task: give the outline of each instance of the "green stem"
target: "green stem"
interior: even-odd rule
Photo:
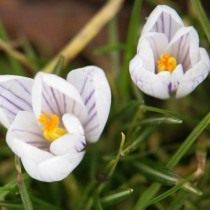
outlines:
[[[137,139],[128,145],[126,145],[126,147],[122,150],[121,155],[124,156],[125,156],[132,151],[144,140],[149,136],[154,129],[156,127],[150,127],[146,129],[145,129]]]
[[[125,142],[125,137],[124,133],[121,133],[121,140],[119,149],[117,154],[115,158],[116,159],[111,160],[107,165],[108,173],[107,172],[109,179],[112,176],[117,166],[117,165],[119,162],[122,155],[123,149]],[[102,182],[104,183],[99,184],[97,189],[96,191],[98,195],[99,195],[105,186],[106,183]]]
[[[117,154],[116,157],[109,162],[108,163],[106,167],[107,174],[107,178],[108,177],[110,178],[113,174],[116,168],[118,163],[120,160],[121,156],[125,141],[125,137],[124,133],[121,133],[121,140],[119,149]],[[99,183],[95,182],[88,193],[93,193],[96,197],[100,195],[101,191],[103,190],[107,183],[103,182]],[[85,203],[83,204],[78,208],[76,209],[82,209],[89,210],[93,207],[94,203],[94,202],[93,198],[89,196],[89,198],[83,202]],[[90,191],[94,190],[93,191],[93,192]]]
[[[28,192],[22,175],[21,164],[19,159],[16,155],[15,159],[15,163],[17,172],[17,183],[19,190],[20,194],[23,204],[25,210],[33,210],[32,201],[31,203],[30,197]]]

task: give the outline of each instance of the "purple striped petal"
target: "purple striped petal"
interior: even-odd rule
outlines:
[[[88,118],[83,124],[85,131],[85,136],[89,142],[96,142],[100,136],[103,130],[108,117],[109,112],[111,103],[111,93],[110,88],[105,75],[103,71],[99,68],[94,66],[89,66],[84,68],[74,70],[69,73],[67,79],[70,83],[74,85],[80,93],[84,103],[86,105],[88,112]]]
[[[50,150],[52,154],[58,155],[62,155],[69,154],[73,156],[77,155],[77,153],[84,152],[86,145],[85,137],[80,135],[68,134],[66,134],[55,141],[54,140],[50,146]]]
[[[184,26],[184,25],[181,19],[175,10],[167,6],[163,5],[160,5],[156,7],[149,16],[145,25],[144,26],[142,34],[142,36],[150,32],[155,32],[164,34],[167,38],[169,42],[170,41],[178,30],[182,27]]]
[[[166,48],[168,44],[168,42],[166,38],[163,34],[155,33],[151,33],[141,38],[138,44],[138,50],[137,54],[141,57],[142,63],[145,69],[154,73],[155,73],[156,69],[156,63],[162,53]]]
[[[199,56],[199,42],[197,33],[194,29],[193,27],[182,27],[177,33],[169,44],[168,49],[167,47],[166,52],[168,52],[172,54],[177,59],[177,63],[182,65],[185,72],[189,69],[196,63],[197,63]]]
[[[50,143],[43,138],[42,132],[39,126],[34,114],[32,112],[24,111],[20,111],[17,115],[15,119],[11,125],[8,131],[7,138],[8,139],[17,139],[23,143],[30,145],[44,151],[49,151],[49,147]],[[10,144],[12,148],[13,146],[13,140],[10,141],[12,142],[9,142],[9,146]]]
[[[170,82],[170,77],[168,77],[168,74],[162,74],[164,73],[159,74],[155,74],[154,72],[149,71],[144,68],[143,63],[140,56],[137,54],[130,62],[129,69],[131,77],[133,81],[139,88],[141,90],[145,93],[151,96],[162,99],[166,99],[170,97],[168,89],[168,85]]]
[[[183,97],[190,93],[209,75],[210,67],[210,63],[209,56],[206,50],[202,48],[200,48],[200,56],[199,54],[200,59],[198,63],[194,65],[193,66],[193,67],[186,72],[183,77],[180,81],[180,83],[178,87],[176,97],[178,98]]]
[[[39,74],[35,77],[34,84],[32,91],[33,108],[35,113],[38,118],[41,113],[56,114],[61,117],[66,113],[71,113],[78,117],[81,122],[85,122],[87,117],[87,110],[83,102],[79,93],[74,86],[70,84],[65,80],[55,75],[43,73],[37,73]]]
[[[19,111],[30,111],[32,110],[31,99],[31,91],[33,80],[29,78],[17,76],[8,76],[4,75],[6,76],[0,76],[0,120],[3,125],[8,128],[13,121],[15,117]]]
[[[81,161],[85,153],[84,151],[85,143],[84,137],[82,138],[73,138],[66,135],[56,140],[50,144],[50,143],[43,139],[41,131],[37,123],[37,121],[33,113],[25,111],[18,113],[14,121],[9,128],[6,139],[9,146],[16,155],[20,157],[24,167],[28,174],[35,179],[40,181],[51,182],[58,181],[63,179],[70,174],[73,170]]]

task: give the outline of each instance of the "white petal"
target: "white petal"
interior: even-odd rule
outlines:
[[[67,134],[62,137],[52,142],[50,146],[50,150],[53,154],[58,155],[71,154],[72,156],[76,156],[74,155],[81,152],[85,149],[86,145],[85,137],[81,135]]]
[[[138,53],[141,58],[144,68],[152,72],[155,72],[155,67],[157,59],[159,59],[160,55],[161,55],[168,44],[167,38],[162,34],[156,33],[150,33],[145,36],[144,36],[139,40],[138,47]]]
[[[184,26],[183,22],[175,10],[165,5],[160,5],[156,7],[149,16],[145,25],[144,26],[142,33],[142,36],[149,32],[156,32],[165,34],[169,41],[170,41],[172,37],[173,37],[177,30]]]
[[[167,71],[162,71],[159,73],[157,75],[162,82],[165,90],[166,88],[167,90],[169,94],[169,95],[173,95],[176,91],[181,79],[183,78],[183,73],[184,75],[183,69],[181,65],[178,65],[175,70],[171,73]]]
[[[163,79],[165,80],[160,79],[158,75],[145,69],[144,68],[142,64],[141,57],[140,59],[139,55],[137,55],[131,60],[130,65],[130,71],[131,77],[134,83],[145,93],[151,96],[162,99],[166,99],[169,98],[169,94],[168,89],[166,86],[167,80]],[[168,83],[170,82],[169,80]]]
[[[0,121],[4,126],[8,128],[12,122],[19,111],[24,111],[22,110],[30,111],[32,110],[31,101],[31,89],[33,81],[32,79],[24,77],[19,76],[3,75],[4,76],[0,76]]]
[[[88,110],[88,120],[84,123],[85,133],[86,138],[90,142],[96,142],[100,136],[103,130],[109,114],[111,102],[111,93],[109,85],[103,70],[95,66],[86,67],[74,70],[69,73],[67,79],[70,83],[74,85],[80,93],[83,100]]]
[[[74,115],[70,114],[64,114],[62,119],[63,121],[64,126],[68,131],[68,133],[78,135],[83,135],[84,137],[84,131],[83,127],[81,123]]]
[[[170,96],[174,95],[174,94],[176,91],[181,79],[182,79],[183,75],[184,74],[183,69],[181,65],[178,65],[175,70],[171,73],[167,71],[163,71],[157,74],[157,75],[162,82],[164,86],[165,90],[166,88]]]
[[[40,163],[38,163],[32,159],[25,158],[21,158],[21,162],[22,162],[24,168],[29,175],[31,177],[37,180],[41,181],[45,181],[41,175],[39,170],[38,169],[38,164]]]
[[[40,162],[41,161],[49,158],[53,156],[48,151],[49,146],[48,142],[44,140],[41,134],[41,132],[39,128],[36,123],[33,113],[31,113],[26,111],[22,111],[17,114],[17,115],[15,119],[9,128],[8,132],[7,133],[6,140],[9,146],[15,154],[22,158],[27,158],[32,159],[36,162]]]
[[[157,76],[162,83],[163,84],[163,88],[166,89],[169,95],[171,94],[171,81],[172,83],[171,77],[171,73],[167,71],[162,71],[158,73]]]
[[[7,136],[7,143],[11,149],[18,157],[32,160],[37,163],[39,163],[45,160],[52,158],[53,156],[52,154],[44,150],[42,150],[34,146],[24,142],[22,139],[17,139],[19,138],[9,136],[8,138]]]
[[[25,169],[30,176],[40,181],[48,182],[52,182],[59,181],[63,179],[69,175],[81,161],[84,155],[84,151],[83,153],[78,153],[77,155],[73,156],[69,155],[69,154],[61,156],[57,156],[50,159],[42,162],[38,164],[32,160],[28,159],[22,159],[22,162]]]
[[[198,62],[199,56],[199,42],[198,35],[194,28],[192,27],[184,27],[180,29],[176,34],[169,45],[167,50],[166,51],[170,53],[177,58],[178,63],[181,64],[182,64],[184,71],[185,71],[190,68],[196,63]]]
[[[17,115],[15,119],[9,128],[7,136],[11,136],[16,138],[19,139],[24,142],[32,145],[38,148],[47,150],[48,146],[49,148],[49,143],[45,140],[44,140],[41,129],[40,128],[37,123],[34,113],[26,111],[20,111]]]
[[[37,117],[39,117],[40,113],[47,113],[56,114],[61,116],[65,113],[72,113],[79,118],[81,122],[85,122],[87,118],[87,110],[78,92],[75,87],[70,84],[65,80],[57,76],[52,74],[42,73],[38,73],[34,80],[34,84],[32,90],[32,103],[34,111]]]
[[[138,53],[141,58],[142,61],[145,68],[152,72],[155,72],[155,64],[154,60],[155,60],[154,56],[156,56],[156,52],[154,51],[153,53],[153,49],[152,47],[149,39],[143,38],[144,39],[140,39],[138,45]]]
[[[173,92],[171,93],[176,92],[181,80],[183,79],[184,73],[182,65],[177,65],[176,69],[172,72],[171,77],[171,81],[172,79],[171,84],[171,90],[169,91]]]
[[[208,75],[210,70],[210,63],[208,54],[205,49],[201,48],[200,49],[200,61],[196,64],[190,69],[185,73],[183,78],[180,82],[180,84],[178,87],[177,93],[176,96],[178,98],[185,96],[193,91]]]

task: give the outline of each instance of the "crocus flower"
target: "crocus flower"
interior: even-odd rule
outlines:
[[[172,96],[177,98],[185,96],[190,93],[209,75],[210,65],[209,57],[205,49],[199,47],[199,39],[196,30],[192,27],[185,27],[181,19],[174,9],[164,5],[160,5],[155,8],[148,18],[146,23],[143,28],[141,37],[140,37],[137,49],[137,53],[130,63],[130,72],[133,82],[145,93],[154,97],[162,99],[166,99]]]
[[[99,139],[107,120],[110,108],[111,98],[110,88],[104,73],[101,69],[94,66],[92,66],[74,70],[69,73],[66,80],[52,74],[42,73],[38,73],[34,80],[29,78],[14,76],[0,76],[0,120],[4,126],[8,128],[6,140],[9,146],[16,155],[21,158],[24,167],[30,176],[38,180],[48,182],[59,181],[69,175],[72,171],[80,162],[84,155],[87,142],[93,143]]]

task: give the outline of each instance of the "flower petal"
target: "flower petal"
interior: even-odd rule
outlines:
[[[90,142],[96,142],[101,134],[103,130],[109,114],[111,102],[111,93],[109,85],[103,70],[95,66],[90,66],[82,68],[71,71],[68,75],[67,80],[76,87],[78,91],[79,91],[84,103],[88,110],[88,118],[84,124],[85,132],[86,139]]]
[[[50,146],[50,150],[53,154],[58,155],[70,154],[73,156],[78,153],[82,152],[85,149],[86,145],[85,137],[81,135],[67,134],[52,142]]]
[[[23,158],[22,161],[24,167],[28,174],[35,179],[46,182],[52,182],[59,181],[63,179],[69,175],[76,167],[81,161],[84,155],[84,151],[83,153],[78,153],[77,155],[73,156],[69,154],[68,154],[61,156],[56,156],[52,158],[42,162],[38,164],[32,160]]]
[[[157,74],[157,75],[162,82],[164,87],[168,91],[169,95],[174,95],[174,94],[176,91],[181,79],[182,79],[184,74],[183,70],[182,65],[178,65],[175,70],[171,73],[167,71],[163,71]]]
[[[14,121],[9,128],[6,139],[8,144],[15,154],[19,156],[21,159],[24,167],[30,176],[38,180],[47,182],[58,181],[64,178],[79,164],[82,159],[84,155],[84,151],[80,151],[83,147],[82,142],[86,142],[75,138],[73,139],[72,137],[69,139],[67,135],[56,141],[55,140],[56,144],[52,143],[50,148],[55,147],[54,151],[57,155],[48,152],[49,146],[49,143],[42,138],[40,134],[40,129],[36,122],[35,116],[29,112],[24,111],[18,113]],[[46,144],[48,145],[48,148],[42,148],[40,147]],[[70,143],[69,145],[67,141],[68,139]],[[68,150],[68,152],[64,150]]]
[[[210,70],[210,62],[208,54],[206,50],[202,48],[200,48],[200,61],[196,64],[184,74],[183,78],[180,82],[180,83],[178,87],[176,97],[179,98],[185,96],[193,91],[208,75]]]
[[[167,47],[168,43],[167,39],[163,34],[155,33],[151,33],[146,36],[142,36],[144,37],[140,39],[138,45],[138,53],[143,63],[144,68],[152,72],[155,72],[155,67],[157,59],[159,59],[160,56],[165,48]]]
[[[176,69],[172,72],[171,77],[171,81],[172,79],[171,84],[171,93],[172,93],[176,92],[181,80],[183,79],[184,73],[182,65],[177,65]]]
[[[40,128],[38,126],[35,117],[32,112],[22,111],[17,114],[17,115],[15,119],[9,128],[7,133],[6,140],[9,146],[13,151],[16,154],[21,158],[26,157],[35,161],[38,162],[42,161],[43,159],[47,159],[53,156],[48,151],[49,147],[49,143],[43,139]]]
[[[161,72],[157,74],[156,74],[158,78],[161,82],[163,86],[163,90],[164,88],[168,93],[170,96],[171,92],[171,85],[172,87],[171,82],[172,82],[171,80],[171,76],[170,72],[166,71],[163,71]]]
[[[148,71],[143,67],[141,59],[138,54],[131,60],[130,65],[130,71],[131,77],[134,83],[145,93],[149,95],[157,98],[164,99],[169,98],[169,94],[168,89],[166,86],[166,84],[170,82],[169,78],[171,77],[164,78],[164,80],[160,79],[158,75],[152,72]]]
[[[64,126],[68,131],[71,134],[80,135],[84,136],[84,131],[83,127],[81,123],[74,115],[70,114],[64,114],[62,118]]]
[[[170,53],[177,58],[178,63],[181,64],[182,64],[184,71],[188,70],[190,68],[196,63],[198,62],[199,56],[199,42],[198,35],[194,28],[192,27],[183,27],[178,31],[168,46],[168,48],[166,51]]]
[[[7,129],[13,121],[18,112],[23,110],[30,111],[32,110],[31,101],[31,89],[33,81],[32,79],[24,77],[18,76],[2,75],[4,76],[0,76],[0,120],[3,125],[4,125]]]
[[[177,30],[184,26],[183,22],[175,10],[165,5],[160,5],[156,7],[149,16],[145,25],[144,26],[142,33],[142,37],[143,36],[149,32],[156,32],[165,34],[169,41],[172,39]]]
[[[78,92],[75,87],[70,84],[65,80],[57,76],[52,74],[42,73],[38,73],[34,81],[34,85],[32,89],[32,103],[34,111],[38,119],[40,113],[49,113],[56,114],[61,116],[65,113],[72,113],[79,118],[81,122],[85,122],[87,115],[87,110]]]

